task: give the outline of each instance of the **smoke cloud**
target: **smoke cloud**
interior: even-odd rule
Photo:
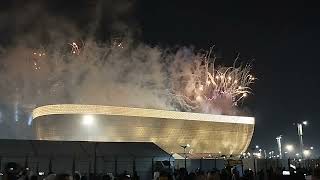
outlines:
[[[197,55],[192,48],[182,47],[175,51],[148,45],[138,41],[136,37],[140,32],[136,22],[131,16],[134,11],[134,3],[123,0],[113,4],[109,1],[96,1],[96,3],[88,4],[88,12],[80,12],[75,15],[70,11],[52,12],[52,5],[37,1],[20,6],[12,5],[11,9],[0,14],[1,23],[0,28],[1,37],[0,44],[0,99],[2,104],[9,105],[2,108],[0,119],[0,124],[6,116],[7,119],[13,118],[17,123],[19,116],[30,124],[30,112],[34,107],[47,104],[69,103],[109,105],[161,109],[166,110],[189,111],[177,99],[172,91],[172,83],[181,83],[174,73],[188,73],[193,60]],[[14,138],[15,133],[7,133],[0,136]],[[222,114],[221,108],[207,113]],[[234,108],[222,101],[221,105],[228,106],[229,110]],[[83,18],[71,18],[74,16],[81,16],[85,13]],[[21,126],[20,130],[25,131]],[[72,43],[76,43],[76,47]]]

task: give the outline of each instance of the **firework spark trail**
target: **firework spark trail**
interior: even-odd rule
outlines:
[[[237,57],[232,67],[215,66],[216,57],[211,58],[212,49],[207,53],[198,55],[193,57],[192,65],[183,69],[178,73],[174,75],[174,79],[172,85],[173,86],[172,90],[176,97],[176,101],[185,109],[191,111],[195,111],[211,113],[215,112],[217,108],[222,108],[223,104],[229,106],[228,109],[232,106],[237,106],[239,101],[241,101],[251,93],[250,85],[257,79],[250,74],[251,68],[250,64],[236,66]]]
[[[73,42],[68,44],[71,46],[71,53],[74,54],[79,55],[80,53],[80,49],[76,42]]]
[[[36,71],[41,69],[40,62],[42,58],[46,56],[46,53],[45,55],[43,48],[42,50],[36,51],[33,52],[31,56],[31,60],[33,65],[33,69]]]

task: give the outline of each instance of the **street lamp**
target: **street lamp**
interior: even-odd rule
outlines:
[[[185,161],[184,162],[185,168],[187,171],[186,162],[187,157],[186,152],[186,148],[190,147],[190,145],[188,144],[184,145],[180,145],[184,150],[184,159]]]

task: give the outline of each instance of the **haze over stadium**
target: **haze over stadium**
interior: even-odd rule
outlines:
[[[16,26],[26,28],[25,24],[32,23],[31,29],[24,33],[17,32],[10,38],[10,45],[4,45],[1,52],[1,67],[0,75],[1,99],[4,104],[11,104],[16,121],[19,120],[21,114],[28,114],[28,124],[31,125],[30,110],[37,106],[48,104],[72,103],[79,104],[94,104],[150,108],[168,110],[234,115],[246,114],[237,106],[251,91],[249,86],[255,79],[250,73],[251,68],[247,60],[243,63],[238,56],[233,63],[225,67],[215,55],[209,44],[207,50],[197,50],[192,47],[165,48],[155,45],[148,45],[138,40],[133,27],[129,27],[127,23],[117,19],[113,19],[110,25],[110,36],[105,39],[100,39],[97,22],[102,19],[99,9],[90,23],[89,32],[85,33],[67,19],[54,16],[45,11],[48,4],[36,2],[27,5],[26,11],[34,13],[28,16],[16,15],[18,20]],[[110,14],[115,16],[130,12],[133,5],[125,1],[116,6],[126,9],[117,9]],[[37,23],[31,20],[38,14],[44,14],[44,18]],[[53,26],[56,22],[60,26]]]

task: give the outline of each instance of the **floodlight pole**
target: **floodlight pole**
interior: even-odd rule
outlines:
[[[282,144],[281,143],[282,135],[281,135],[276,138],[278,147],[279,154],[279,158],[282,159]]]
[[[304,159],[303,150],[304,146],[303,141],[303,124],[301,123],[297,123],[297,128],[299,139],[300,145],[300,149],[301,159]]]
[[[180,148],[181,146],[184,150],[184,166],[187,171],[187,164],[186,166],[187,162],[186,164],[187,157],[186,152],[186,148],[189,147],[189,144],[185,145],[180,145]]]

